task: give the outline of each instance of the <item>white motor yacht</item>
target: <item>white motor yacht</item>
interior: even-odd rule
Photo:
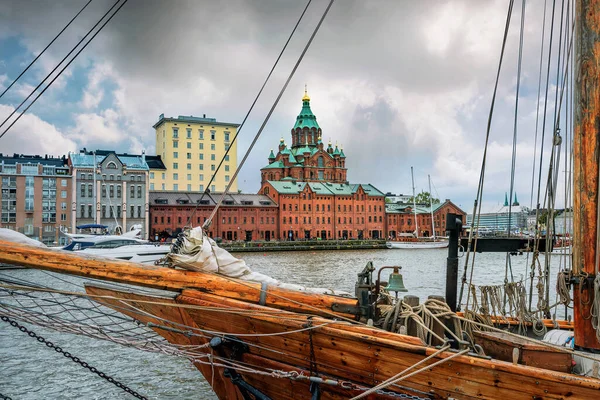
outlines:
[[[166,256],[170,251],[170,244],[156,244],[141,240],[120,236],[107,235],[94,238],[86,238],[73,240],[69,245],[64,247],[63,250],[77,251],[86,254],[141,263],[152,263]]]

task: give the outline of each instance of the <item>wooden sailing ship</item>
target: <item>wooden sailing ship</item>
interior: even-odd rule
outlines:
[[[64,252],[0,241],[0,262],[128,284],[132,289],[117,289],[108,286],[86,285],[86,292],[94,300],[138,320],[172,343],[195,346],[194,363],[221,399],[293,399],[310,397],[314,399],[371,398],[456,399],[595,399],[600,395],[600,379],[571,373],[573,351],[520,338],[509,332],[476,332],[481,352],[458,335],[461,317],[439,303],[432,302],[433,329],[411,323],[412,309],[402,301],[379,305],[380,282],[372,279],[372,267],[359,274],[355,298],[298,292],[206,273],[86,257]],[[598,153],[600,128],[596,122],[600,107],[600,52],[597,40],[600,35],[600,1],[579,1],[577,5],[578,24],[578,80],[575,140],[575,187],[573,263],[574,324],[575,344],[581,350],[600,350],[600,345],[589,317],[596,295],[593,282],[598,272]],[[155,296],[139,291],[134,287],[147,287],[170,291],[171,296]],[[395,327],[397,315],[405,315],[405,330],[384,328]],[[414,331],[428,328],[426,341]],[[493,321],[511,327],[511,322],[502,317]]]

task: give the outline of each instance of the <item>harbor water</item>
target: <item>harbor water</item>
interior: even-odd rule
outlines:
[[[244,259],[253,270],[267,274],[282,281],[313,286],[334,288],[353,292],[356,278],[369,260],[377,267],[399,265],[409,294],[425,299],[430,295],[444,295],[445,285],[447,249],[435,250],[379,250],[247,253],[235,253],[237,257]],[[0,320],[0,394],[21,400],[46,399],[126,399],[132,396],[4,322]],[[59,333],[30,324],[23,325],[139,393],[150,399],[216,399],[209,386],[195,367],[185,359],[123,347],[115,343],[64,333]],[[29,269],[0,270],[0,278],[17,279],[68,291],[81,291],[85,279]],[[505,253],[476,254],[473,283],[479,285],[500,284],[504,282],[507,259]],[[528,278],[532,255],[510,256],[510,268],[515,281]],[[551,261],[551,305],[555,302],[554,291],[556,274],[564,265],[564,258],[553,255]],[[459,276],[463,275],[464,261],[463,257],[459,262]],[[381,279],[386,280],[390,271],[384,271]],[[562,306],[557,317],[564,318]]]

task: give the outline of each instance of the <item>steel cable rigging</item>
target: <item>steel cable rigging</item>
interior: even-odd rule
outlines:
[[[32,91],[25,100],[23,100],[0,125],[1,128],[18,110],[43,84],[76,49],[103,20],[109,15],[106,20],[91,37],[56,75],[48,84],[14,120],[0,135],[0,140],[10,129],[46,91],[58,78],[102,30],[107,24],[119,11],[127,2],[129,0],[124,0],[115,11],[111,15],[110,13],[121,0],[117,0],[111,7],[96,23],[76,45],[72,49],[38,85]]]
[[[89,0],[79,11],[62,29],[43,50],[32,60],[22,72],[18,75],[2,93],[0,93],[0,98],[4,97],[3,96],[29,69],[45,52],[61,35],[71,24],[87,7],[93,0]]]
[[[277,97],[268,113],[250,145],[240,163],[236,169],[221,198],[213,210],[207,221],[204,222],[203,229],[209,227],[213,219],[236,178],[265,127],[290,82],[304,57],[321,26],[332,5],[335,0],[331,0],[321,17],[304,48]]]
[[[229,153],[231,148],[236,141],[239,134],[246,122],[249,116],[267,84],[286,49],[296,31],[306,12],[312,1],[313,0],[308,0],[306,5],[289,36],[262,85],[235,134],[229,146],[226,150],[224,155],[221,159],[205,190],[199,200],[199,201],[203,200],[206,193],[214,180],[222,165]],[[192,220],[200,203],[197,203],[188,220],[186,225],[191,226]]]

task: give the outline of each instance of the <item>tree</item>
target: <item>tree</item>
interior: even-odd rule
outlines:
[[[432,203],[436,204],[440,203],[440,200],[436,198],[432,198],[429,192],[420,192],[416,197],[416,204],[418,204],[425,205],[429,207]],[[410,200],[411,204],[413,201],[413,197],[411,197]]]

